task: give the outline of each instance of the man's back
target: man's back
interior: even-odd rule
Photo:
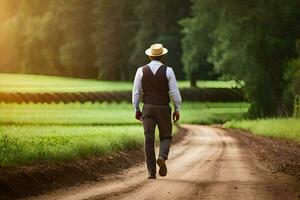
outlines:
[[[166,73],[167,68],[166,66],[162,64],[156,71],[155,75],[148,64],[142,68],[143,75],[142,78],[143,101],[144,103],[148,104],[161,105],[165,105],[169,104],[170,100],[169,93],[169,88],[168,81],[169,83]]]
[[[182,101],[180,93],[178,89],[176,78],[174,72],[171,67],[168,67],[165,65],[160,61],[156,60],[152,60],[148,65],[154,75],[156,75],[156,74],[162,65],[166,67],[166,71],[164,72],[163,72],[168,80],[168,92],[174,105],[174,107],[175,111],[179,111],[181,102]],[[140,110],[139,109],[139,102],[140,98],[144,91],[143,90],[143,86],[142,82],[143,76],[143,67],[141,67],[137,70],[134,81],[134,85],[132,93],[132,102],[136,111]]]

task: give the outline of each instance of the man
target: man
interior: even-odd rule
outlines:
[[[171,98],[174,105],[173,119],[174,123],[178,121],[180,117],[179,111],[182,99],[178,88],[176,78],[172,68],[168,67],[162,63],[163,56],[169,51],[160,44],[155,44],[145,51],[145,54],[148,55],[151,61],[148,65],[138,68],[135,78],[132,95],[132,101],[136,113],[135,118],[143,123],[145,139],[145,154],[148,172],[149,174],[148,179],[156,179],[156,162],[159,167],[159,176],[167,176],[167,167],[165,162],[168,158],[168,156],[172,138],[172,134],[171,109],[169,105],[171,96]],[[155,150],[154,146],[155,140],[155,126],[158,125],[160,142],[159,154],[157,161],[155,155]],[[143,99],[144,105],[142,111],[140,111],[139,104],[140,98],[143,93]]]

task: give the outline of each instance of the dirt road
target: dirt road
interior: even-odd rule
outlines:
[[[237,140],[230,136],[224,131],[220,129],[204,126],[195,126],[188,125],[184,126],[189,130],[186,137],[179,143],[172,147],[170,158],[167,162],[169,172],[166,178],[158,177],[158,180],[145,180],[146,174],[144,165],[132,168],[120,174],[112,176],[106,177],[103,182],[76,186],[67,190],[57,191],[51,194],[35,197],[29,199],[41,199],[46,200],[50,199],[79,200],[87,199],[91,200],[110,199],[126,199],[130,200],[135,199],[197,199],[216,199],[241,200],[260,199],[265,200],[272,199],[281,199],[290,200],[300,199],[300,185],[294,178],[278,173],[272,173],[259,164],[250,152],[245,149],[240,147]]]

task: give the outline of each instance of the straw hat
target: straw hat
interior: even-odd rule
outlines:
[[[165,48],[164,48],[162,44],[154,44],[152,45],[151,46],[151,47],[145,51],[145,54],[152,57],[155,57],[164,55],[168,53],[168,50]]]

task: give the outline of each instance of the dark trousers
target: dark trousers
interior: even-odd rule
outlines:
[[[159,156],[167,160],[171,143],[172,137],[171,109],[169,105],[162,105],[144,104],[142,112],[142,120],[144,129],[145,139],[145,154],[148,172],[149,172],[149,175],[156,175],[156,160],[154,144],[155,144],[155,131],[156,125],[158,126],[160,142],[159,151]]]

